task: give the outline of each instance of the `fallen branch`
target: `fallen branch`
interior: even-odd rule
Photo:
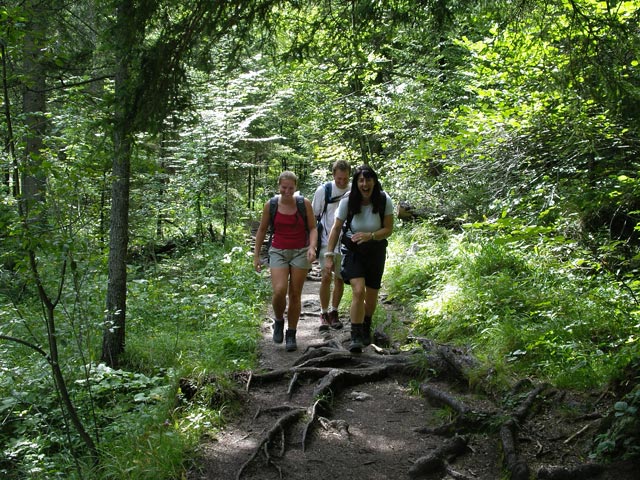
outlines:
[[[540,394],[544,390],[549,386],[547,384],[543,384],[530,391],[526,398],[520,405],[516,410],[513,415],[514,419],[519,423],[522,423],[526,417],[534,402]]]
[[[420,389],[421,393],[435,406],[440,406],[445,405],[451,408],[452,410],[461,415],[465,415],[469,411],[468,407],[453,397],[443,391],[428,384],[421,384]]]
[[[584,426],[579,430],[567,438],[563,443],[566,444],[570,443],[572,441],[591,427],[591,424],[587,424]]]
[[[451,457],[456,457],[467,451],[467,439],[460,436],[456,436],[447,441],[441,446],[428,455],[421,457],[415,461],[409,471],[409,477],[416,478],[426,474],[435,472],[446,467],[446,460]]]
[[[455,480],[470,480],[470,477],[467,476],[456,471],[452,469],[450,465],[446,464],[445,464],[444,468],[448,476],[449,476]]]

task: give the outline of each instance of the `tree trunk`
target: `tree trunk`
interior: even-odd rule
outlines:
[[[47,358],[52,370],[52,375],[57,389],[60,396],[60,400],[79,436],[87,447],[92,458],[97,465],[99,458],[97,448],[92,438],[85,428],[71,399],[61,367],[61,360],[59,356],[55,320],[55,309],[59,299],[52,300],[47,294],[41,281],[37,265],[35,253],[31,250],[28,252],[30,265],[38,290],[39,296],[43,304],[46,319],[47,335],[49,346],[49,353]],[[61,285],[64,281],[66,266],[66,260],[61,273]],[[61,286],[59,293],[63,290]]]
[[[46,103],[45,86],[45,69],[42,57],[43,47],[46,41],[46,19],[48,15],[44,12],[40,2],[30,1],[27,10],[31,13],[26,30],[27,34],[24,39],[24,58],[23,62],[24,74],[23,111],[25,119],[25,154],[21,190],[22,200],[20,205],[24,215],[28,215],[36,205],[44,199],[45,176],[40,166],[42,162],[43,140],[46,124],[45,117]],[[42,212],[35,212],[36,216],[40,217]]]
[[[225,165],[224,194],[224,198],[223,229],[222,240],[223,246],[226,242],[228,225],[229,221],[229,184],[230,180],[229,179],[229,161],[226,161]]]
[[[115,38],[117,61],[115,77],[115,96],[114,129],[113,137],[114,149],[112,172],[112,189],[108,270],[108,279],[106,303],[106,315],[101,360],[113,368],[118,368],[119,358],[125,349],[126,295],[127,280],[126,261],[128,242],[130,179],[130,168],[132,145],[132,126],[135,115],[130,93],[131,87],[130,68],[136,36],[134,20],[134,6],[132,0],[123,0],[118,6]]]
[[[15,141],[13,133],[13,126],[11,112],[11,105],[8,86],[8,78],[6,56],[7,54],[5,46],[0,41],[0,57],[2,60],[2,85],[4,104],[5,108],[4,111],[7,128],[5,139],[5,152],[15,168],[16,159],[15,154]],[[3,172],[3,183],[6,188],[7,193],[11,192],[11,186],[12,178],[14,179],[13,194],[17,198],[18,188],[18,182],[17,177],[12,177],[11,166],[8,166],[6,171]],[[17,174],[17,168],[14,169],[16,176]]]

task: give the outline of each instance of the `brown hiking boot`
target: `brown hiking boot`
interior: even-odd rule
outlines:
[[[330,327],[337,330],[343,328],[343,324],[339,319],[339,314],[337,310],[332,310],[334,311],[329,312],[328,317]]]
[[[328,331],[330,326],[329,314],[325,312],[321,312],[321,318],[320,316],[321,324],[319,328],[319,331]]]

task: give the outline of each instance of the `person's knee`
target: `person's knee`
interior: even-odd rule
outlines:
[[[330,272],[325,269],[322,270],[321,279],[321,283],[326,285],[331,283],[332,277],[332,276],[331,272]]]
[[[281,299],[286,298],[287,294],[287,288],[285,287],[274,287],[272,291],[272,294],[274,298]]]
[[[296,307],[300,305],[301,305],[301,293],[298,293],[290,291],[289,294],[288,300],[289,306],[289,308]]]
[[[359,301],[363,301],[365,297],[365,289],[363,285],[362,287],[358,286],[352,285],[352,296],[353,298],[358,300]]]

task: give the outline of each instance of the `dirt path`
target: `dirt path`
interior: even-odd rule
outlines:
[[[578,398],[554,390],[536,389],[526,383],[508,399],[488,399],[468,391],[468,386],[444,374],[433,375],[425,385],[425,367],[441,371],[445,367],[429,352],[419,354],[433,360],[422,365],[422,375],[412,380],[411,369],[389,367],[389,359],[402,357],[403,352],[367,347],[355,360],[343,347],[348,343],[349,329],[319,333],[318,280],[307,280],[303,294],[303,311],[297,333],[298,352],[288,352],[271,341],[271,321],[267,317],[263,323],[259,372],[243,381],[247,391],[242,415],[232,420],[226,429],[202,445],[202,461],[198,469],[190,472],[188,480],[276,479],[313,480],[342,479],[396,479],[411,478],[495,480],[508,477],[504,472],[509,469],[512,478],[588,478],[620,480],[638,478],[633,465],[624,465],[602,471],[587,467],[582,471],[570,470],[588,463],[586,456],[603,407],[597,398]],[[358,375],[376,372],[369,380],[339,377],[336,372]],[[321,391],[319,385],[333,375],[334,383]],[[512,453],[507,448],[510,437],[514,444]],[[429,469],[418,475],[417,466]],[[271,372],[272,376],[263,376],[260,372]],[[571,476],[557,476],[564,472]]]

